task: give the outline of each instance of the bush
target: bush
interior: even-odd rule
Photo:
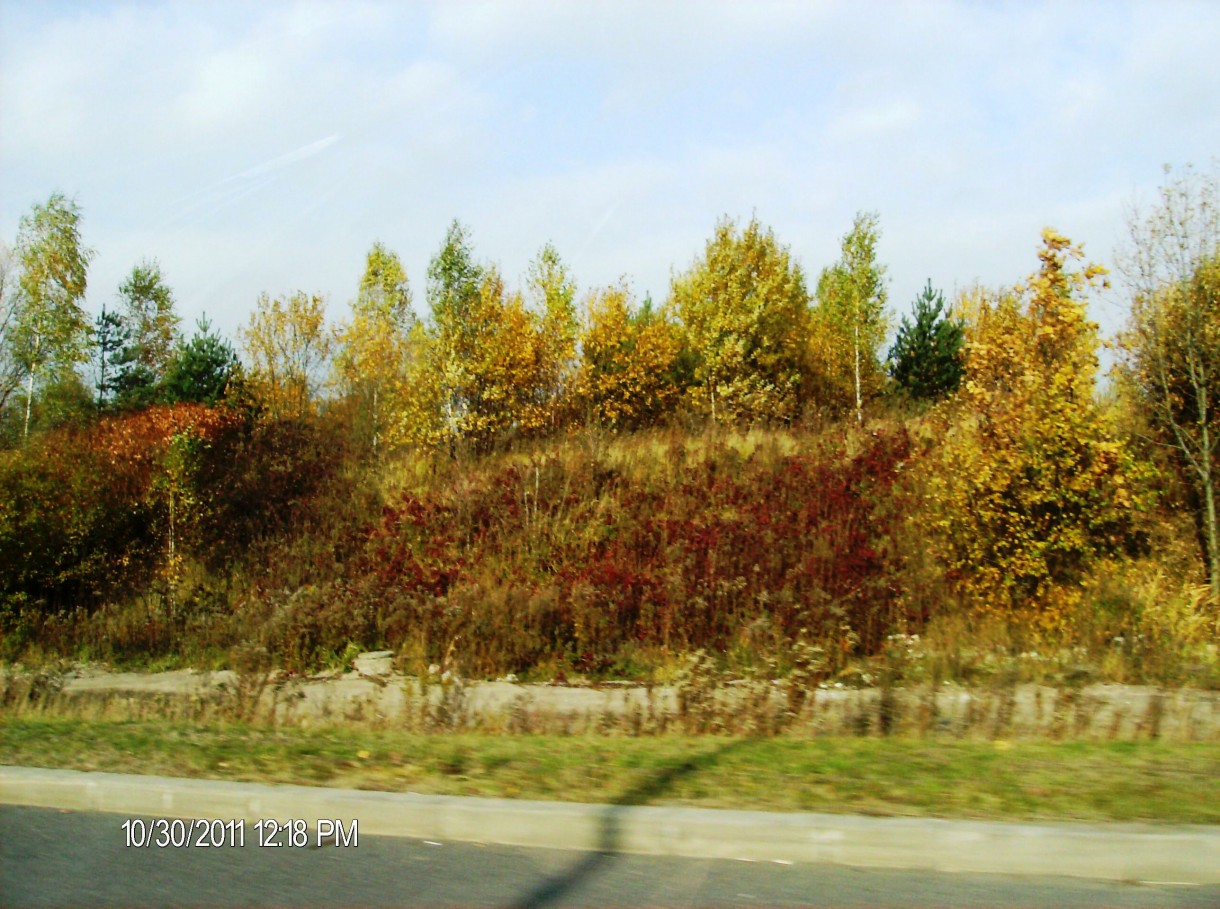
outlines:
[[[50,609],[92,608],[107,597],[124,596],[146,587],[173,559],[174,533],[184,534],[192,521],[191,450],[206,446],[231,416],[195,405],[181,405],[101,420],[93,426],[61,429],[33,438],[26,448],[0,454],[0,550],[0,597],[18,597]]]
[[[401,647],[411,637],[422,638],[427,659],[438,662],[454,650],[469,672],[528,672],[542,662],[600,675],[646,651],[662,656],[703,649],[724,654],[751,625],[767,625],[775,643],[807,638],[832,644],[839,660],[877,651],[894,625],[907,626],[901,606],[902,566],[895,540],[900,509],[899,467],[911,452],[905,432],[826,440],[803,454],[760,448],[744,455],[729,439],[710,438],[696,457],[663,448],[658,459],[570,448],[559,457],[490,461],[472,465],[464,478],[403,493],[385,508],[335,592],[334,612],[347,617],[341,632],[364,645]],[[294,652],[321,651],[317,620],[291,645]]]

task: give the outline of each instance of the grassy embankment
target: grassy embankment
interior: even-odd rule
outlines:
[[[80,660],[133,668],[237,668],[252,661],[300,673],[344,665],[360,650],[390,649],[401,671],[423,676],[432,665],[474,679],[513,674],[524,680],[625,678],[661,684],[699,650],[713,655],[729,676],[787,679],[796,671],[829,680],[887,676],[893,684],[947,680],[970,684],[998,676],[1052,684],[1084,680],[1220,687],[1214,612],[1195,585],[1198,563],[1189,525],[1167,508],[1144,516],[1132,554],[1100,560],[1046,602],[982,614],[966,605],[938,557],[939,501],[925,487],[937,468],[935,427],[915,417],[780,432],[666,429],[617,436],[585,431],[484,455],[402,452],[370,464],[343,453],[339,431],[324,424],[229,430],[200,450],[189,496],[170,497],[147,458],[127,458],[145,470],[119,484],[109,451],[127,435],[105,447],[88,433],[48,440],[72,450],[11,452],[4,473],[17,502],[31,503],[1,536],[9,567],[0,658],[33,666]],[[168,537],[168,505],[175,504],[174,536]]]
[[[640,738],[412,734],[398,731],[343,728],[280,729],[244,724],[187,724],[162,721],[121,722],[25,716],[0,724],[0,762],[20,765],[439,794],[788,811],[851,812],[878,815],[1220,823],[1220,744],[1116,743],[957,742],[829,737],[811,740],[673,736]]]

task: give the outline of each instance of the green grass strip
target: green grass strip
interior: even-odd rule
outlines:
[[[1006,819],[1109,820],[1220,824],[1220,744],[1104,743],[943,742],[911,739],[819,738],[811,740],[665,736],[644,738],[412,734],[394,730],[274,728],[239,724],[200,725],[162,721],[107,721],[52,718],[25,718],[0,721],[0,764],[422,793],[629,804],[683,805],[718,808]]]

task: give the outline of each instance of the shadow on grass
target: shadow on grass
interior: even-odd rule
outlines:
[[[715,749],[692,757],[652,774],[609,804],[602,815],[596,850],[589,853],[566,870],[547,879],[525,895],[509,904],[512,909],[542,909],[558,904],[582,884],[591,879],[621,851],[623,818],[632,807],[647,805],[673,788],[677,782],[714,765],[728,754],[746,745],[751,739],[737,739],[726,743]]]

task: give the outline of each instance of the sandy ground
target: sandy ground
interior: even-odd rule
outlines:
[[[374,659],[358,671],[303,678],[278,675],[239,677],[236,673],[187,670],[145,674],[106,671],[96,667],[75,667],[52,681],[58,699],[83,705],[146,705],[186,708],[229,707],[243,716],[303,725],[356,721],[424,728],[461,727],[530,731],[606,731],[647,732],[665,728],[750,732],[781,721],[794,732],[864,734],[913,733],[975,738],[1079,738],[1113,740],[1220,741],[1220,692],[1103,684],[1059,689],[1029,684],[1003,688],[923,687],[893,690],[818,688],[791,699],[784,684],[734,684],[704,692],[618,683],[586,687],[490,682],[429,683],[394,673]]]

